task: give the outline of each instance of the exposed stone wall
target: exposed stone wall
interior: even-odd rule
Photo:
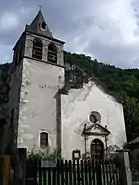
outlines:
[[[62,95],[62,114],[62,156],[67,159],[71,159],[72,155],[71,156],[73,149],[77,149],[81,150],[82,155],[83,154],[85,150],[85,146],[84,139],[81,135],[81,134],[83,130],[84,124],[91,125],[91,123],[89,120],[89,116],[92,111],[96,111],[100,113],[101,117],[101,123],[100,123],[104,128],[106,124],[107,125],[107,129],[111,132],[109,136],[108,137],[108,146],[112,145],[116,145],[121,148],[126,141],[126,135],[124,118],[122,105],[116,102],[112,97],[108,95],[93,83],[89,82],[89,84],[83,85],[85,86],[81,89],[71,89],[69,92],[68,96],[66,95]],[[88,138],[87,143],[87,151],[91,152],[90,151],[90,148],[92,140],[96,138],[101,139],[104,144],[104,148],[105,146],[105,137],[99,136],[92,136]]]
[[[47,62],[48,47],[49,43],[51,43],[51,40],[50,40],[46,38],[34,35],[27,35],[26,37],[25,52],[25,56],[30,57],[32,57],[32,53],[33,43],[34,38],[38,38],[42,40],[43,46],[43,53],[42,60]],[[63,45],[54,41],[52,41],[56,46],[57,48],[57,64],[64,66],[63,48]]]
[[[21,90],[20,103],[19,119],[18,134],[19,134],[18,141],[18,147],[26,147],[31,150],[34,146],[38,150],[40,146],[39,136],[41,131],[46,131],[49,135],[49,145],[52,149],[56,147],[56,101],[55,96],[59,88],[64,81],[64,68],[30,59],[24,58],[23,63],[23,70]]]

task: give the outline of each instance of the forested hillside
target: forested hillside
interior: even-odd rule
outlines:
[[[77,84],[85,82],[89,79],[91,79],[101,86],[108,93],[113,96],[119,101],[123,104],[126,126],[128,141],[132,140],[133,139],[138,136],[139,136],[139,70],[137,69],[128,69],[122,70],[124,69],[116,68],[115,66],[107,65],[100,63],[96,60],[92,61],[90,57],[84,55],[74,54],[69,53],[65,52],[65,62],[67,67],[66,74],[66,80],[69,82],[75,83]]]
[[[100,63],[96,60],[92,61],[90,57],[81,54],[81,55],[77,54],[73,54],[66,52],[64,54],[66,69],[66,79],[67,83],[81,84],[88,81],[88,79],[90,79],[94,81],[102,87],[105,91],[113,96],[119,101],[123,104],[124,110],[128,140],[128,141],[133,139],[139,135],[139,70],[137,69],[125,69],[116,68],[115,66],[107,65]],[[8,71],[10,64],[2,64],[4,65],[0,65],[0,124],[4,123],[4,121],[7,115],[6,106],[8,100],[9,82]]]
[[[1,127],[4,123],[5,124],[6,119],[5,119],[7,116],[7,105],[8,101],[9,85],[9,75],[8,75],[10,64],[1,64],[0,67],[0,125]]]

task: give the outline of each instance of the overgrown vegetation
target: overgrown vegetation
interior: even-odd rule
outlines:
[[[2,152],[2,134],[4,131],[4,126],[6,123],[6,119],[8,115],[8,110],[7,112],[8,108],[7,105],[8,101],[9,85],[9,76],[8,74],[9,70],[9,66],[11,65],[7,64],[4,64],[0,65],[0,155]]]
[[[115,97],[119,101],[123,104],[128,140],[131,140],[138,136],[139,130],[139,69],[121,69],[114,66],[104,64],[100,63],[96,60],[91,60],[91,58],[82,54],[78,54],[66,52],[64,54],[66,69],[66,81],[67,83],[81,84],[87,82],[89,78],[94,81],[98,84],[102,86],[105,91]],[[0,122],[1,124],[5,123],[5,120],[7,116],[7,107],[9,87],[9,81],[8,72],[10,64],[4,64],[0,66]]]
[[[52,150],[48,149],[42,150],[35,150],[33,149],[27,153],[27,159],[32,159],[33,161],[33,159],[37,160],[42,159],[51,160],[55,161],[53,160],[61,159],[59,152],[57,149]]]
[[[139,70],[137,69],[125,69],[116,68],[115,66],[103,64],[104,63],[100,63],[95,59],[96,60],[91,60],[91,58],[82,54],[78,54],[65,52],[66,76],[66,81],[71,83],[78,84],[78,85],[86,82],[90,79],[94,81],[98,84],[102,86],[105,91],[116,98],[121,103],[123,104],[124,110],[124,114],[125,118],[128,141],[133,139],[138,136],[139,130]]]
[[[10,64],[4,64],[0,65],[0,124],[3,124],[5,121],[6,116],[7,118],[7,105],[8,101],[9,85],[9,70]]]

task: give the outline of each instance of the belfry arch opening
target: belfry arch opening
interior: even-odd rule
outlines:
[[[42,22],[41,27],[42,29],[46,29],[46,23],[44,22]]]
[[[91,158],[94,160],[103,160],[104,158],[104,146],[103,142],[99,139],[94,139],[91,143]]]
[[[42,57],[43,45],[42,41],[40,39],[36,38],[35,40],[34,38],[33,45],[32,57],[37,59],[42,60]]]
[[[54,43],[50,43],[48,46],[48,62],[55,63],[57,63],[57,49]]]

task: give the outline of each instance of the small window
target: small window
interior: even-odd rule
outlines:
[[[94,111],[90,114],[89,119],[92,123],[96,123],[99,122],[100,124],[101,120],[101,117],[99,113],[95,111]]]
[[[55,63],[57,63],[57,50],[55,44],[51,43],[48,45],[48,62]]]
[[[41,28],[44,29],[46,29],[46,23],[44,22],[42,22]]]
[[[35,39],[33,42],[33,48],[32,57],[37,59],[42,60],[42,56],[43,46],[42,41],[39,39]]]
[[[40,147],[43,148],[48,147],[48,133],[44,132],[43,132],[41,133],[40,134]]]

